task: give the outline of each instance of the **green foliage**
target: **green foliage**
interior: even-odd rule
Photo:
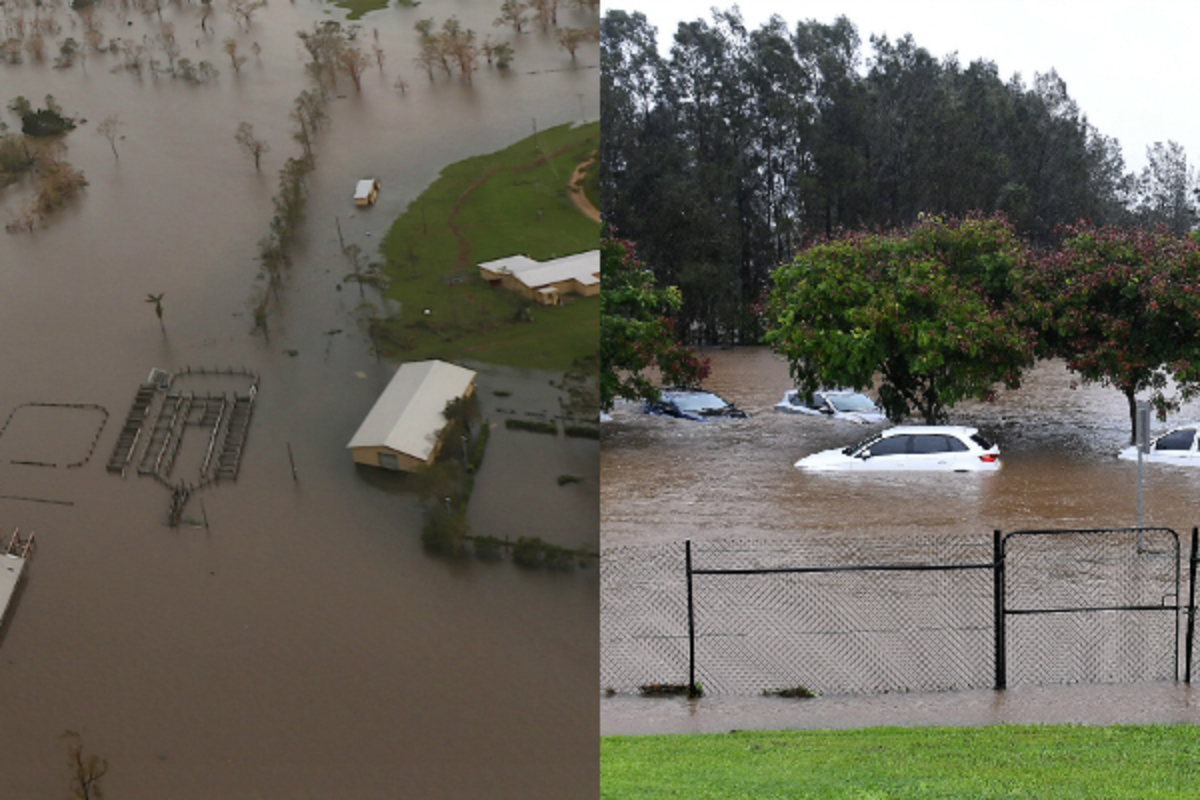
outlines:
[[[637,245],[660,285],[681,287],[684,301],[673,316],[686,342],[748,343],[759,337],[755,313],[772,269],[818,237],[831,237],[848,228],[910,226],[922,212],[955,215],[1004,211],[1023,234],[1040,246],[1056,243],[1055,226],[1082,218],[1126,225],[1137,186],[1147,186],[1144,220],[1187,221],[1188,195],[1182,162],[1170,149],[1149,154],[1157,167],[1138,181],[1125,168],[1118,142],[1095,129],[1055,72],[1006,80],[986,57],[965,65],[953,53],[939,59],[911,38],[864,37],[849,18],[789,22],[779,15],[752,29],[735,7],[725,11],[697,6],[696,18],[659,33],[671,51],[660,55],[656,33],[643,13],[609,9],[602,18],[600,111],[604,137],[600,178],[605,220]]]
[[[1028,275],[1022,288],[1028,295],[1027,318],[1042,331],[1042,355],[1060,357],[1086,381],[1114,387],[1124,394],[1129,405],[1132,437],[1137,395],[1147,391],[1161,418],[1200,391],[1200,245],[1194,237],[1178,238],[1161,228],[1156,232],[1099,228],[1081,224],[1067,229],[1062,249],[1046,254]],[[1166,395],[1172,381],[1180,394],[1176,397]]]
[[[601,261],[600,402],[603,409],[611,408],[615,397],[656,399],[659,391],[644,372],[656,366],[665,385],[690,385],[699,383],[709,372],[708,360],[697,358],[692,352],[675,341],[673,325],[668,315],[679,307],[683,300],[676,287],[658,288],[652,272],[636,259],[633,243],[604,236],[601,241]]]
[[[557,423],[553,423],[507,418],[505,421],[505,427],[509,429],[514,429],[553,435],[557,435],[558,431]]]
[[[1193,726],[1110,726],[1039,725],[1018,726],[871,728],[857,730],[751,731],[711,734],[603,737],[600,750],[601,798],[652,800],[687,797],[691,800],[757,800],[761,798],[827,798],[834,800],[868,798],[1054,798],[1064,800],[1099,798],[1185,798],[1195,796],[1196,755],[1200,750],[1200,730]]]
[[[516,324],[515,317],[521,301],[518,294],[491,287],[479,277],[476,263],[522,253],[538,261],[595,248],[599,226],[576,209],[565,189],[575,166],[598,146],[599,125],[584,126],[563,125],[544,130],[501,151],[450,164],[393,224],[381,246],[389,281],[388,296],[402,302],[406,315],[389,318],[378,339],[385,354],[402,355],[405,359],[445,356],[545,369],[565,370],[574,360],[596,351],[597,299],[568,296],[563,307],[538,307],[533,324]]]
[[[548,543],[537,537],[519,537],[517,541],[512,547],[513,560],[518,565],[528,568],[544,568],[562,570],[572,569],[580,558],[580,554],[573,550]]]
[[[18,180],[24,175],[32,171],[35,165],[35,160],[29,151],[22,136],[18,134],[2,134],[0,138],[0,188]]]
[[[475,556],[483,560],[492,561],[498,560],[502,558],[504,553],[505,541],[493,536],[472,536],[470,539]]]
[[[774,272],[768,312],[771,327],[766,341],[788,359],[795,384],[807,393],[827,386],[870,387],[878,374],[880,403],[893,422],[915,412],[928,423],[945,420],[948,408],[964,398],[988,399],[999,382],[1012,389],[1019,385],[1021,371],[1033,363],[1035,335],[1017,320],[1012,280],[1032,259],[1025,246],[1001,218],[953,220],[926,218],[908,231],[885,234],[859,233],[811,246]]]
[[[464,510],[446,510],[435,505],[429,508],[426,515],[426,521],[420,538],[426,550],[446,557],[461,558],[467,555],[467,541],[469,534],[469,525]]]
[[[75,120],[62,114],[62,108],[57,104],[52,95],[45,95],[46,108],[35,109],[25,97],[19,96],[9,103],[8,109],[21,118],[23,134],[36,138],[60,136],[76,128]]]

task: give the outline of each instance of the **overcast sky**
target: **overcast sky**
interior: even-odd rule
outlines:
[[[1030,87],[1034,73],[1056,69],[1069,93],[1099,132],[1119,140],[1127,171],[1139,171],[1146,165],[1145,149],[1157,141],[1173,140],[1184,146],[1191,168],[1200,164],[1200,73],[1197,69],[1200,50],[1200,4],[1165,0],[1068,2],[1051,0],[823,0],[819,2],[772,2],[744,0],[738,4],[748,29],[755,29],[776,13],[793,29],[801,19],[829,23],[842,14],[854,23],[862,40],[861,55],[870,55],[870,35],[884,34],[894,41],[911,32],[916,43],[939,59],[955,51],[962,66],[982,57],[995,62],[1005,82],[1017,71]],[[679,21],[711,20],[710,8],[730,9],[734,3],[710,3],[679,0],[602,0],[602,8],[641,11],[658,30],[660,55],[668,56]]]

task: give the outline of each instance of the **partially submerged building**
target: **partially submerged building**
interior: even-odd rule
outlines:
[[[0,628],[2,628],[8,616],[8,607],[24,576],[24,569],[33,548],[33,534],[23,537],[15,530],[7,541],[0,539]]]
[[[355,462],[392,470],[413,471],[424,465],[432,464],[442,445],[439,434],[447,422],[442,412],[449,401],[469,396],[474,392],[475,371],[438,360],[403,363],[374,405],[347,446],[351,450]]]
[[[573,293],[585,296],[599,295],[600,285],[600,250],[592,250],[540,263],[523,255],[515,255],[478,264],[481,277],[495,285],[501,285],[505,288],[544,305],[559,305],[563,295]]]
[[[370,178],[359,180],[356,184],[354,199],[356,206],[363,207],[372,205],[376,202],[381,183],[376,179]]]

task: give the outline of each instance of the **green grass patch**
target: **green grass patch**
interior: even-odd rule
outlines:
[[[349,12],[346,18],[350,21],[358,20],[364,15],[369,12],[387,9],[390,4],[389,0],[335,0],[332,4]],[[397,7],[412,8],[420,5],[419,0],[398,0]]]
[[[558,431],[558,427],[556,423],[551,423],[527,420],[515,419],[510,418],[505,420],[505,428],[522,430],[531,432],[544,433],[552,435],[557,435]]]
[[[437,180],[394,222],[380,246],[391,284],[387,294],[402,304],[402,313],[375,327],[376,341],[383,354],[407,359],[454,357],[525,367],[560,370],[597,350],[599,299],[568,297],[565,306],[548,308],[534,305],[514,293],[488,284],[478,276],[477,263],[519,253],[541,261],[598,247],[599,225],[582,214],[571,201],[567,185],[575,166],[598,147],[599,124],[577,127],[563,125],[545,130],[496,153],[467,159],[445,168]]]
[[[601,740],[601,797],[616,799],[688,798],[692,800],[770,800],[780,798],[1125,798],[1188,798],[1200,795],[1200,728],[1185,725],[1088,727],[1055,725],[964,728],[882,728],[842,731],[758,731],[723,734],[608,737]]]

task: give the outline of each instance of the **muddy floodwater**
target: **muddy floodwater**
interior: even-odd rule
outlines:
[[[852,444],[885,426],[865,426],[813,416],[779,414],[771,409],[791,386],[786,361],[763,348],[710,351],[712,375],[704,385],[752,414],[749,419],[699,423],[646,415],[635,404],[618,405],[612,423],[605,423],[601,465],[602,542],[604,546],[710,538],[774,539],[834,534],[848,537],[959,534],[988,538],[994,529],[1131,526],[1137,522],[1137,464],[1115,458],[1129,440],[1128,412],[1123,395],[1114,390],[1080,384],[1060,363],[1048,361],[1031,372],[1020,390],[1001,393],[995,403],[964,402],[951,411],[950,423],[974,426],[1000,446],[1003,467],[999,472],[974,474],[869,474],[803,473],[792,466],[801,456]],[[1143,523],[1171,527],[1181,534],[1200,522],[1200,471],[1147,463],[1144,467]],[[1200,404],[1192,402],[1169,422],[1200,418]]]
[[[1036,366],[1019,390],[1004,392],[992,403],[966,402],[951,410],[950,423],[975,426],[1001,447],[1003,469],[983,474],[811,474],[794,469],[795,460],[818,451],[852,444],[884,426],[862,426],[821,417],[779,414],[771,408],[791,385],[786,362],[763,347],[711,350],[712,374],[704,385],[752,414],[748,419],[698,423],[642,414],[637,404],[619,404],[602,432],[601,552],[629,545],[680,543],[684,540],[853,540],[868,548],[871,541],[959,537],[990,544],[993,529],[1128,527],[1137,524],[1137,464],[1115,458],[1130,438],[1125,398],[1114,389],[1083,385],[1057,361]],[[808,705],[757,698],[717,697],[691,702],[621,696],[601,700],[604,733],[637,733],[763,727],[830,727],[875,724],[976,724],[1024,721],[1195,721],[1194,698],[1180,687],[1087,686],[1050,703],[1044,697],[1054,689],[1023,686],[995,696],[992,692],[936,695],[905,699],[860,697],[820,698]],[[1186,550],[1189,531],[1200,522],[1200,470],[1146,463],[1144,469],[1143,524],[1174,528]],[[1200,404],[1193,402],[1154,429],[1200,418]]]
[[[40,230],[0,235],[0,418],[12,418],[0,441],[0,530],[36,531],[37,550],[0,639],[0,798],[64,796],[69,783],[63,731],[80,731],[85,750],[109,761],[105,796],[128,798],[395,797],[582,797],[596,793],[598,710],[595,702],[597,571],[528,572],[510,563],[448,563],[425,554],[418,540],[423,514],[405,478],[355,466],[344,447],[396,368],[376,361],[354,316],[359,292],[337,290],[347,270],[336,231],[370,254],[394,218],[451,162],[504,147],[540,128],[598,116],[597,47],[581,47],[575,64],[548,33],[512,35],[491,26],[500,4],[425,1],[416,9],[393,8],[363,17],[361,40],[386,54],[364,74],[361,93],[344,77],[329,104],[330,124],[318,137],[307,211],[268,340],[250,332],[257,243],[267,232],[280,166],[299,152],[288,116],[294,98],[310,85],[296,32],[343,11],[303,1],[270,3],[243,32],[221,4],[201,33],[198,5],[162,6],[185,58],[210,60],[221,74],[207,85],[113,70],[118,56],[95,53],[66,71],[32,59],[0,67],[0,99],[53,95],[66,114],[89,120],[67,136],[67,158],[90,182],[82,196]],[[188,367],[249,369],[261,378],[237,481],[206,488],[191,499],[178,529],[166,526],[170,491],[131,468],[123,478],[105,469],[138,386],[155,366],[173,372]],[[505,536],[536,535],[563,547],[597,546],[598,443],[508,430],[496,425],[469,511],[474,532]],[[439,74],[432,84],[416,64],[418,18],[455,16],[482,36],[514,40],[515,61],[508,75],[482,67],[471,84]],[[558,414],[557,375],[467,363],[478,371],[477,388],[487,417]],[[159,35],[159,16],[103,7],[105,37]],[[242,120],[270,145],[259,174],[232,138]],[[383,182],[378,205],[357,211],[350,198],[355,181],[368,175]],[[112,114],[121,120],[116,159],[95,123]],[[16,185],[0,198],[4,221],[27,200],[28,188]],[[206,449],[186,440],[178,470],[193,470]],[[248,60],[235,73],[221,45],[233,37]],[[60,6],[61,37],[84,36]],[[162,293],[164,331],[146,297]],[[583,12],[570,9],[565,24],[587,25]],[[582,477],[580,484],[556,485],[564,472]]]

